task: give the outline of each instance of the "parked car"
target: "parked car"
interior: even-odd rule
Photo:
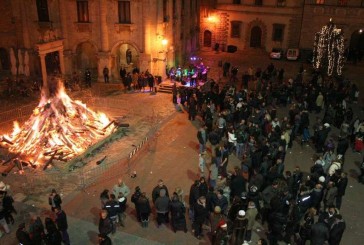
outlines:
[[[270,54],[270,58],[273,59],[281,59],[283,56],[283,49],[277,48],[273,48]]]
[[[299,49],[288,49],[286,55],[287,60],[294,60],[292,61],[298,60],[300,52],[299,53]]]

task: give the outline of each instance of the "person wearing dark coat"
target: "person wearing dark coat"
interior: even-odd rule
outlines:
[[[197,113],[197,102],[194,96],[194,95],[190,97],[188,111],[188,119],[194,121]]]
[[[26,231],[25,227],[25,223],[21,223],[18,228],[16,232],[16,236],[18,240],[19,243],[25,245],[33,245],[33,243],[28,232]]]
[[[112,222],[108,216],[108,214],[106,210],[102,210],[100,215],[99,226],[98,225],[99,233],[102,234],[107,235],[111,233],[113,229],[113,225]]]
[[[190,189],[189,200],[189,206],[192,207],[194,206],[200,196],[199,193],[199,188],[200,182],[197,180],[196,179],[193,185],[192,185]]]
[[[225,215],[227,214],[228,208],[228,201],[227,197],[222,194],[224,194],[223,190],[218,190],[217,192],[217,196],[215,204],[215,206],[219,206],[221,209],[221,213]]]
[[[343,172],[340,177],[337,183],[337,189],[336,204],[336,208],[340,209],[341,207],[342,202],[342,198],[345,194],[345,193],[347,186],[348,182],[347,173]]]
[[[339,141],[338,139],[337,147],[336,151],[337,155],[342,155],[344,157],[347,150],[349,146],[349,140],[345,137],[343,137],[339,136]]]
[[[99,234],[98,236],[99,240],[99,245],[112,245],[112,241],[111,240],[107,235],[103,234]]]
[[[138,204],[137,204],[140,197],[142,193],[140,188],[138,185],[136,188],[135,186],[135,191],[131,197],[131,202],[133,202],[135,206],[137,218],[138,221],[141,222],[140,212],[138,208],[139,208]]]
[[[169,209],[171,213],[171,218],[173,231],[176,232],[177,230],[178,229],[183,228],[184,231],[186,234],[187,230],[185,215],[186,210],[185,207],[181,201],[179,200],[178,195],[177,193],[173,193],[173,196],[169,206]]]
[[[199,239],[201,239],[202,231],[202,226],[209,217],[209,213],[206,206],[206,198],[202,196],[203,197],[198,198],[197,202],[195,203],[193,207],[194,209],[194,217],[193,228],[195,237],[196,237]]]
[[[239,210],[237,218],[233,221],[232,230],[232,236],[231,238],[232,244],[239,244],[239,245],[244,243],[245,235],[248,223],[248,219],[246,219],[244,210]]]
[[[153,189],[152,194],[152,199],[154,204],[156,200],[159,197],[160,193],[160,192],[163,188],[165,191],[166,196],[169,197],[169,194],[167,186],[165,185],[164,184],[162,179],[161,178],[158,182],[158,185]]]
[[[56,217],[56,222],[58,230],[60,231],[62,236],[62,240],[64,244],[70,244],[70,241],[69,236],[67,231],[68,227],[67,218],[66,214],[60,207],[56,207],[55,209]]]
[[[198,186],[199,197],[201,196],[205,196],[205,198],[208,192],[208,186],[206,182],[205,177],[201,177],[200,179],[199,188]]]
[[[45,241],[47,245],[61,245],[62,243],[62,236],[60,232],[57,228],[56,225],[51,218],[47,217],[46,219],[45,217],[45,227],[47,232]]]
[[[310,245],[324,245],[325,243],[329,238],[329,230],[326,224],[319,220],[317,223],[312,225],[311,228],[311,235],[310,233],[311,241]]]
[[[273,212],[268,215],[268,225],[270,233],[268,234],[268,238],[270,242],[269,244],[272,245],[276,245],[278,244],[278,240],[281,240],[282,234],[283,229],[284,231],[284,226],[286,225],[287,221],[287,216],[284,215],[280,212]]]
[[[31,219],[29,227],[29,232],[33,245],[42,245],[43,243],[43,237],[45,236],[44,227],[40,217],[34,216],[32,216]]]
[[[231,200],[236,196],[240,197],[242,193],[246,191],[245,185],[245,181],[242,175],[241,176],[240,168],[236,167],[235,166],[232,179],[230,185],[231,192],[230,193],[230,198]]]
[[[55,189],[52,189],[51,193],[48,200],[49,204],[50,205],[53,212],[54,212],[56,207],[61,207],[61,205],[62,201],[60,196],[56,191]]]
[[[150,212],[151,214],[151,209],[150,205],[149,200],[146,196],[146,194],[145,192],[141,194],[136,203],[136,206],[139,213],[140,220],[142,224],[142,227],[146,228],[147,227],[148,227]]]
[[[330,228],[329,243],[331,245],[340,245],[340,242],[342,238],[344,232],[346,228],[346,224],[341,215],[340,214],[336,214],[335,216],[334,214],[334,222],[331,226]]]

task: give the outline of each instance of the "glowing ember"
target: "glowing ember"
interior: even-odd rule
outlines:
[[[14,121],[14,128],[12,133],[3,137],[8,140],[9,151],[19,154],[23,160],[29,161],[33,164],[46,163],[47,166],[48,161],[53,159],[65,161],[85,151],[92,144],[112,133],[115,128],[115,126],[104,113],[97,113],[87,108],[87,106],[79,101],[73,101],[66,93],[63,86],[60,82],[56,93],[48,99],[43,95],[38,106],[34,109],[32,114],[28,120],[20,128],[18,123]]]

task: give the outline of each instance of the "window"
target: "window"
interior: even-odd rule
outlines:
[[[263,4],[263,0],[255,0],[255,5],[258,6],[262,6]]]
[[[320,5],[324,4],[325,0],[316,0],[316,4]]]
[[[281,41],[279,42],[283,41],[284,33],[284,31],[285,25],[281,24],[273,24],[273,31],[272,40],[275,41]]]
[[[286,0],[277,0],[277,6],[280,7],[284,7],[286,4]]]
[[[89,22],[89,18],[88,5],[88,1],[77,1],[77,6],[78,22]]]
[[[120,1],[119,0],[118,5],[119,23],[131,23],[130,3],[130,1]]]
[[[341,6],[347,6],[348,4],[348,0],[338,0],[338,5]]]
[[[232,21],[231,24],[231,38],[240,38],[241,26],[241,22],[239,21]]]
[[[241,0],[233,0],[233,4],[241,4]]]
[[[39,22],[49,22],[49,16],[47,0],[37,0],[36,3],[37,7],[38,17]]]

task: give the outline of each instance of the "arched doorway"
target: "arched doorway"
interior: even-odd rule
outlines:
[[[211,31],[207,30],[205,30],[204,33],[203,39],[203,43],[204,47],[211,47],[212,43],[212,35]]]
[[[10,70],[10,60],[8,51],[4,48],[0,48],[0,71],[5,70]]]
[[[137,49],[132,45],[127,43],[122,43],[118,45],[112,50],[112,55],[113,57],[111,65],[111,71],[114,77],[119,78],[120,76],[119,71],[120,73],[120,68],[125,68],[127,72],[131,72],[132,71],[134,67],[136,67],[140,68],[139,59],[139,53]]]
[[[262,30],[261,29],[259,26],[255,26],[251,29],[250,42],[250,47],[261,47]]]
[[[364,31],[362,30],[357,30],[351,34],[350,44],[348,56],[348,60],[355,62],[357,61],[361,61],[363,57],[364,53]]]
[[[93,75],[97,75],[97,67],[98,63],[97,54],[97,49],[92,43],[88,42],[83,42],[78,45],[76,49],[76,58],[75,62],[76,62],[75,66],[77,70],[84,72],[87,68],[91,71]]]

